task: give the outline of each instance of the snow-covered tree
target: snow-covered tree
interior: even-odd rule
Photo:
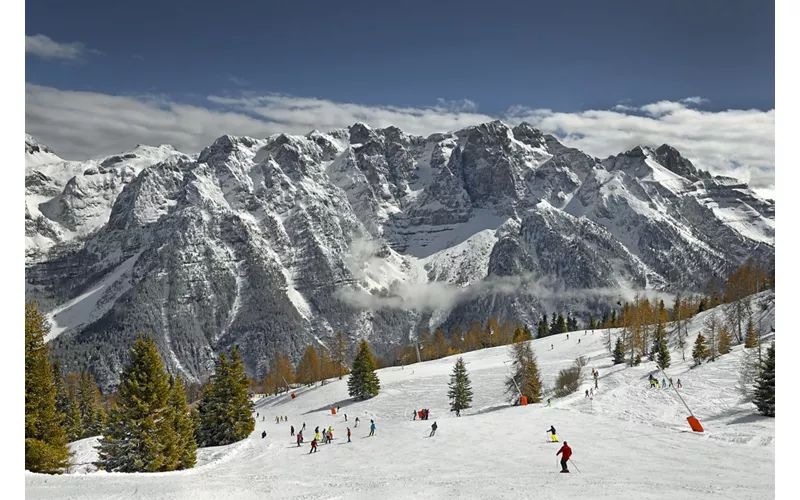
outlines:
[[[623,342],[622,337],[617,337],[615,347],[613,353],[613,362],[616,366],[616,364],[621,364],[625,362],[625,351]]]
[[[451,411],[455,412],[457,417],[462,410],[470,408],[473,394],[470,381],[469,376],[464,363],[463,358],[459,357],[454,366],[450,379],[448,396],[451,404]]]

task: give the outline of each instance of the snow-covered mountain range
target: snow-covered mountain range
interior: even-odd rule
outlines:
[[[84,162],[65,161],[26,135],[26,293],[49,312],[54,351],[71,371],[89,365],[103,386],[113,386],[133,337],[140,332],[153,334],[171,371],[195,380],[209,374],[216,353],[240,344],[250,374],[263,377],[276,350],[297,359],[308,343],[326,346],[339,329],[353,339],[366,337],[379,353],[409,342],[421,329],[468,324],[488,318],[533,323],[546,311],[599,312],[638,289],[669,292],[701,290],[711,278],[722,278],[749,257],[769,267],[774,263],[774,202],[760,198],[742,182],[702,172],[671,146],[639,147],[605,159],[591,157],[524,123],[512,128],[498,121],[427,137],[409,136],[397,128],[373,129],[361,123],[327,133],[313,131],[304,136],[277,135],[264,139],[222,136],[195,157],[166,146],[139,146],[131,152]]]

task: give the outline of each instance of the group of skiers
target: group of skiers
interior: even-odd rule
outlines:
[[[309,454],[318,452],[318,444],[320,441],[324,444],[330,444],[334,438],[333,433],[333,427],[329,426],[327,429],[323,428],[321,437],[319,426],[315,427],[315,434],[310,444],[310,449]],[[305,422],[302,429],[297,433],[296,441],[299,448],[304,441],[302,433],[305,428]],[[374,436],[376,427],[373,419],[371,422],[369,436]],[[346,434],[348,443],[351,443],[351,430],[348,426]],[[359,417],[356,417],[356,428],[359,421]]]
[[[671,377],[667,383],[667,378],[662,378],[661,382],[651,374],[650,373],[649,378],[650,388],[663,388],[665,389],[669,387],[673,387],[673,381]],[[682,384],[679,378],[676,385],[677,388],[682,388]]]
[[[419,411],[415,410],[413,412],[413,420],[416,420],[419,414],[421,420],[427,420],[429,416],[429,409],[423,409]]]

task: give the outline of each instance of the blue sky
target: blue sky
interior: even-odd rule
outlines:
[[[684,103],[684,112],[724,113],[730,110],[757,110],[768,114],[774,107],[774,3],[734,0],[484,1],[269,1],[253,2],[186,0],[124,2],[40,0],[26,3],[26,129],[72,156],[107,153],[125,146],[127,131],[120,129],[118,137],[88,127],[100,117],[87,100],[124,109],[146,105],[154,115],[143,127],[202,111],[219,124],[141,136],[142,141],[177,142],[180,147],[196,149],[222,133],[264,134],[284,129],[294,133],[341,124],[332,117],[359,118],[383,127],[392,119],[404,126],[406,116],[418,116],[408,127],[414,132],[433,132],[432,128],[458,126],[486,118],[507,118],[511,115],[539,116],[535,110],[571,113],[616,109],[620,114],[645,116],[664,124],[671,112],[652,115],[640,107],[657,103]],[[770,168],[771,158],[713,158],[714,154],[696,153],[695,158],[707,157],[708,168]],[[287,117],[289,112],[309,103],[299,98],[312,98],[315,117],[326,111],[325,118]],[[558,124],[561,137],[585,138],[586,129],[571,130],[563,119]],[[73,102],[59,113],[48,110],[67,101]],[[429,119],[430,113],[447,114],[448,120]],[[276,94],[297,100],[274,103]],[[411,110],[400,117],[386,108]],[[64,127],[79,131],[82,137],[69,136]],[[624,146],[640,137],[631,137],[613,147]],[[608,142],[597,138],[595,150]],[[731,124],[742,117],[726,115]],[[145,111],[130,109],[132,118]]]
[[[471,99],[485,112],[498,113],[515,104],[568,111],[611,106],[626,98],[638,103],[703,95],[713,108],[774,108],[774,3],[732,0],[504,1],[477,1],[341,2],[296,0],[252,2],[189,0],[120,2],[40,0],[26,3],[26,34],[43,34],[58,42],[78,42],[103,54],[89,54],[81,65],[57,65],[32,56],[27,57],[26,80],[60,88],[120,93],[143,92],[202,95],[238,89],[230,77],[248,85],[249,89],[359,103],[416,106],[435,104],[436,99]]]

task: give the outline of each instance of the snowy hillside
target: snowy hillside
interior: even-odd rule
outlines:
[[[544,312],[571,311],[585,322],[637,291],[698,292],[712,279],[722,280],[749,257],[768,268],[774,263],[774,204],[757,196],[743,184],[703,172],[669,146],[637,148],[603,160],[563,145],[525,123],[512,128],[498,121],[427,137],[409,136],[396,127],[374,129],[360,123],[345,129],[294,136],[281,134],[262,139],[222,136],[194,158],[167,147],[139,147],[130,152],[87,162],[37,162],[26,168],[26,298],[36,300],[48,314],[54,351],[68,371],[90,368],[104,389],[113,387],[130,344],[140,331],[152,332],[171,372],[196,380],[208,376],[218,352],[242,345],[248,374],[261,379],[278,351],[298,361],[306,344],[324,348],[340,329],[352,339],[366,337],[379,355],[388,356],[422,330],[441,327],[444,331],[490,318],[533,325]],[[44,154],[46,147],[27,148],[27,155]]]
[[[688,415],[673,389],[650,389],[646,379],[656,368],[650,361],[637,367],[613,366],[600,331],[579,331],[532,341],[546,387],[551,387],[558,369],[568,367],[577,356],[584,356],[600,374],[598,391],[590,401],[582,392],[592,386],[588,372],[578,393],[546,404],[511,407],[503,393],[508,347],[500,347],[463,354],[474,391],[473,407],[458,418],[448,411],[447,385],[455,357],[378,371],[382,390],[376,398],[356,403],[347,396],[346,379],[296,391],[296,400],[286,395],[261,399],[255,407],[260,416],[251,438],[225,447],[198,450],[198,467],[187,471],[151,474],[90,473],[92,439],[73,443],[77,464],[71,475],[53,476],[26,473],[26,496],[29,500],[70,498],[99,499],[130,495],[145,499],[214,499],[277,498],[294,499],[339,498],[356,499],[467,498],[718,499],[773,499],[775,420],[757,415],[752,404],[743,403],[736,389],[741,348],[694,369],[674,348],[667,376],[682,382],[681,395],[705,428],[704,434],[692,433],[685,419]],[[307,438],[316,426],[333,426],[335,441],[309,456],[309,440],[298,449],[288,427],[301,428],[305,422]],[[573,449],[572,474],[560,474],[555,454],[560,445],[546,441],[546,431],[552,424]],[[760,318],[767,331],[774,322],[774,293],[765,292]],[[690,346],[711,311],[695,316],[688,327]],[[412,420],[413,410],[430,408],[430,421]],[[368,438],[369,419],[375,419],[377,435]],[[275,424],[275,415],[288,415],[289,423]],[[440,427],[434,437],[428,437],[433,421]],[[347,426],[353,431],[352,443],[345,442]],[[331,407],[341,407],[337,415],[331,415]]]

